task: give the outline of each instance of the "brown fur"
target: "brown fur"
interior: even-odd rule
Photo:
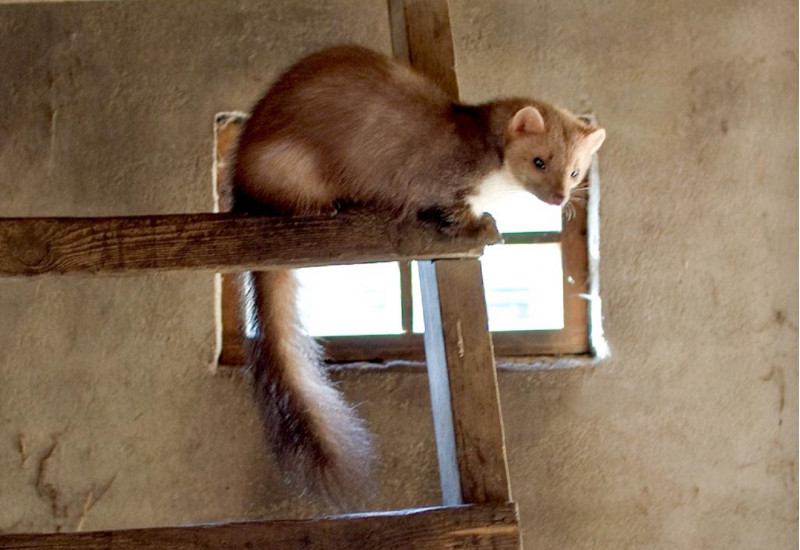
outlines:
[[[496,233],[491,217],[475,215],[469,201],[489,175],[504,169],[516,184],[550,203],[564,203],[577,180],[569,175],[575,168],[585,173],[592,153],[600,146],[605,132],[587,126],[573,115],[544,101],[517,98],[474,106],[460,105],[423,77],[402,64],[364,48],[343,45],[311,55],[288,70],[256,105],[241,135],[233,168],[234,210],[277,215],[294,215],[333,211],[353,204],[391,210],[402,220],[430,223],[448,233]],[[352,485],[367,456],[365,431],[322,372],[315,344],[297,326],[294,299],[294,284],[288,272],[257,273],[254,288],[260,333],[250,354],[258,402],[282,466],[322,491]],[[531,160],[540,156],[547,164],[545,169],[535,168]]]

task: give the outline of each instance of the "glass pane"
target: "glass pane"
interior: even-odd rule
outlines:
[[[527,192],[520,191],[488,204],[487,210],[495,218],[500,233],[527,232],[548,232],[553,231],[560,232],[562,227],[561,223],[562,217],[560,207],[546,204]]]
[[[396,262],[307,268],[297,270],[300,287],[298,299],[301,320],[310,334],[316,336],[388,334],[402,333],[400,287],[400,274]]]
[[[490,331],[551,330],[562,329],[564,324],[563,301],[563,277],[560,245],[556,243],[543,244],[493,246],[487,247],[481,260],[486,296]],[[414,332],[424,332],[424,326],[418,272],[414,265],[412,276],[414,306],[413,327]]]
[[[488,247],[481,261],[485,285],[490,331],[562,329],[564,324],[563,301],[563,275],[560,243],[549,244],[501,246]]]

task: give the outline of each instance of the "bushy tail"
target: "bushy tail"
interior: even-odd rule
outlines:
[[[263,418],[268,436],[281,468],[291,480],[340,504],[366,488],[370,460],[369,437],[361,421],[333,386],[321,364],[321,352],[316,343],[304,333],[298,319],[295,302],[297,283],[291,270],[253,272],[252,297],[258,323],[257,334],[248,349],[249,362],[253,377],[256,401]]]

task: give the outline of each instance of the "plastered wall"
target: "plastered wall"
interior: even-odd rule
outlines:
[[[500,373],[513,492],[520,505],[526,548],[794,548],[797,540],[798,193],[797,8],[794,2],[451,1],[458,74],[464,100],[480,101],[501,95],[538,95],[595,115],[609,132],[601,157],[601,272],[606,332],[613,356],[592,368]],[[265,451],[245,379],[213,373],[214,331],[212,279],[207,273],[123,278],[0,280],[0,532],[63,531],[153,526],[264,517],[302,517],[327,510],[284,489]],[[212,123],[216,111],[246,109],[282,67],[303,54],[338,41],[356,42],[387,52],[390,45],[385,3],[374,1],[167,1],[0,4],[0,215],[100,215],[210,211]],[[437,504],[438,492],[425,374],[418,372],[346,372],[335,375],[378,437],[380,499],[363,507],[392,508]]]

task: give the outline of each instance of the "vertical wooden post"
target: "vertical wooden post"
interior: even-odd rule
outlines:
[[[480,263],[476,259],[423,261],[419,265],[425,324],[425,344],[444,505],[511,501],[511,496],[491,336],[489,332]],[[457,101],[458,90],[447,0],[390,0],[389,4],[395,54],[431,78]]]
[[[587,220],[587,212],[585,208],[576,208],[575,214],[569,219],[563,221],[561,236],[561,242],[564,301],[564,326],[562,339],[569,344],[571,348],[586,354],[590,349],[588,325],[589,303],[585,297],[589,292],[588,250],[586,242]]]
[[[220,334],[218,336],[218,350],[217,365],[240,366],[244,364],[243,346],[245,339],[244,317],[242,312],[244,305],[243,289],[245,282],[243,273],[216,274],[219,279],[217,300],[219,309]],[[214,172],[215,194],[218,212],[229,212],[233,206],[229,179],[230,163],[233,150],[246,115],[230,113],[226,115],[218,115],[214,130],[215,145]]]
[[[220,327],[218,338],[219,352],[217,358],[217,366],[244,366],[244,343],[246,339],[243,310],[245,303],[243,292],[246,282],[245,273],[219,273],[217,303]],[[214,192],[217,203],[215,208],[219,212],[230,212],[233,205],[229,178],[231,158],[238,138],[246,117],[244,113],[226,113],[217,115],[214,130]]]

